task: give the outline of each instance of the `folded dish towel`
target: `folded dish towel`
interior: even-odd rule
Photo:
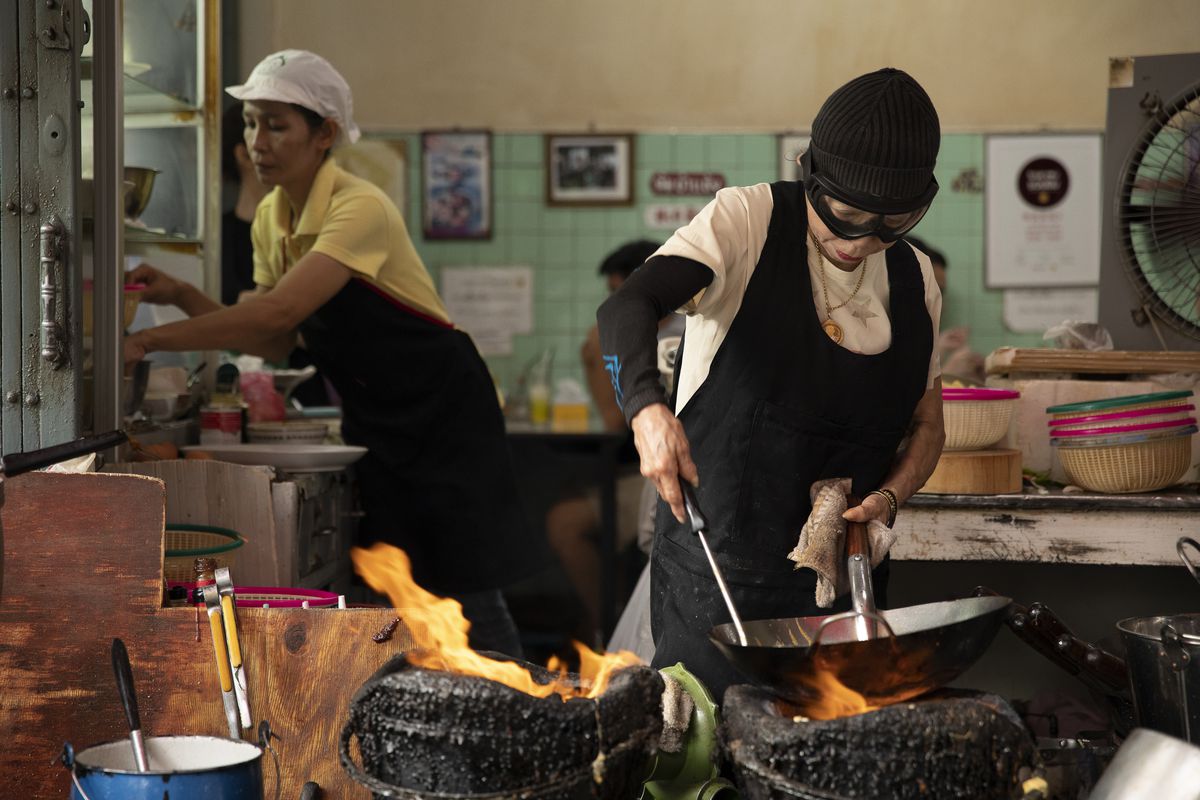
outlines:
[[[796,564],[796,569],[810,568],[818,574],[814,601],[820,608],[830,608],[836,597],[849,591],[849,582],[845,552],[845,541],[848,523],[842,516],[847,509],[847,495],[853,482],[848,478],[817,480],[810,489],[812,510],[800,533],[797,545],[787,556]],[[872,519],[867,525],[872,568],[878,565],[886,555],[895,540],[895,533],[880,521]]]

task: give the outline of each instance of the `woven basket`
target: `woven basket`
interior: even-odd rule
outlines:
[[[1173,438],[1109,446],[1062,448],[1056,449],[1062,464],[1071,482],[1081,487],[1095,492],[1120,494],[1152,491],[1164,488],[1178,482],[1190,466],[1191,452],[1191,436],[1178,436]]]
[[[944,425],[946,436],[944,447],[947,451],[980,449],[989,447],[1000,441],[1008,430],[1015,401],[1010,399],[992,400],[943,400]]]
[[[165,581],[191,582],[195,580],[194,562],[196,558],[214,558],[217,568],[224,567],[232,569],[237,549],[243,546],[244,540],[237,532],[224,528],[202,525],[168,524],[165,533],[164,576]]]

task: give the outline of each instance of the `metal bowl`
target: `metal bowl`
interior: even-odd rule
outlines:
[[[123,173],[124,179],[129,187],[124,196],[124,211],[127,219],[135,220],[139,218],[146,208],[150,200],[156,176],[160,171],[146,167],[126,166]]]

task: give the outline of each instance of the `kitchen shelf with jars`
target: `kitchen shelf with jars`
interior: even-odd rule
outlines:
[[[128,283],[123,275],[144,261],[215,296],[219,289],[220,182],[219,123],[219,3],[214,0],[124,0],[122,20],[104,19],[105,10],[84,2],[98,36],[106,25],[120,25],[121,59],[108,59],[108,67],[92,57],[92,44],[84,48],[80,63],[82,112],[81,133],[81,199],[85,287],[95,275],[100,256],[92,264],[92,242],[100,240],[96,228],[98,218],[118,219],[113,237],[121,241],[118,257],[110,249],[101,268],[115,272],[122,280],[108,282],[116,288]],[[86,392],[92,351],[119,352],[119,340],[125,332],[183,318],[177,309],[134,302],[134,314],[128,314],[137,292],[125,286],[126,319],[118,319],[111,330],[95,330],[93,336],[84,335]],[[99,160],[116,158],[122,178],[123,210],[119,215],[96,215],[92,180]],[[93,420],[97,429],[115,423],[144,430],[154,426],[122,388],[118,420]],[[152,366],[194,367],[206,360],[204,354],[158,354]],[[102,99],[121,96],[119,125],[106,124]],[[85,429],[94,424],[85,407],[83,420]],[[123,381],[119,376],[101,376],[95,381]]]

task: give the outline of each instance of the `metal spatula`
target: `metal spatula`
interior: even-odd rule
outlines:
[[[734,605],[732,598],[716,561],[707,543],[704,533],[708,528],[708,521],[700,509],[692,487],[685,481],[681,480],[680,484],[684,498],[686,510],[692,530],[699,538],[738,635],[739,642],[743,647],[748,644],[743,625]]]

